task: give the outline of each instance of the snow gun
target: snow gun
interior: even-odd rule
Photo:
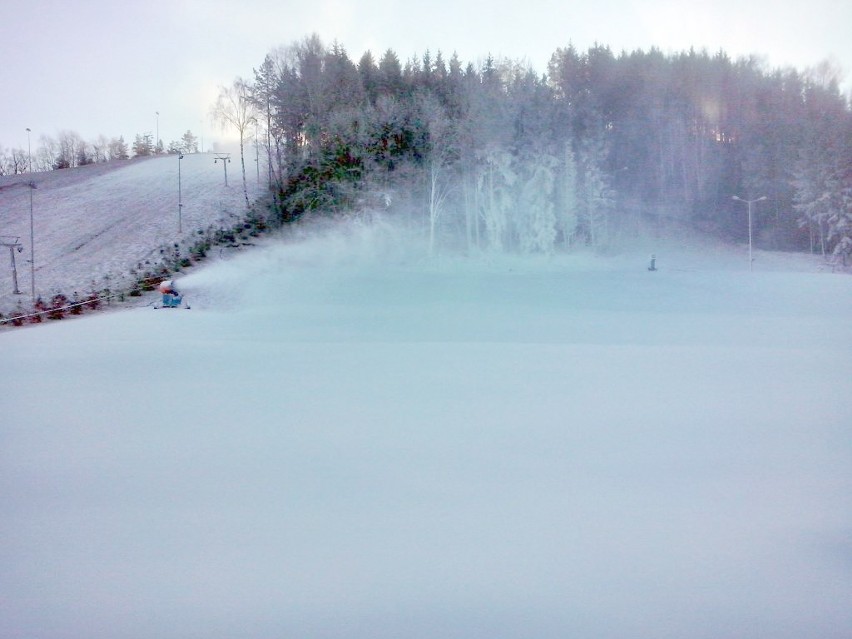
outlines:
[[[182,301],[182,296],[176,288],[172,280],[167,280],[160,283],[158,288],[160,293],[162,294],[162,308],[178,308]]]

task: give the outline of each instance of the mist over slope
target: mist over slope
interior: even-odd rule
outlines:
[[[30,189],[27,185],[31,179],[36,187],[32,192],[36,266],[35,271],[36,295],[48,299],[58,291],[70,297],[74,290],[82,294],[105,288],[115,288],[139,264],[160,259],[160,247],[173,247],[174,243],[193,243],[196,230],[231,225],[246,214],[238,163],[231,163],[227,188],[221,162],[214,164],[214,154],[186,154],[180,162],[180,194],[183,205],[179,221],[178,202],[178,157],[174,155],[101,164],[28,175],[0,178],[0,235],[18,238],[24,250],[17,258],[18,285],[23,294],[14,296],[10,266],[0,271],[0,313],[14,309],[19,299],[26,303],[31,302]],[[258,197],[262,188],[249,176],[250,198]]]

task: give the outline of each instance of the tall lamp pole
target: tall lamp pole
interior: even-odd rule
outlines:
[[[753,244],[752,239],[752,207],[755,203],[768,199],[764,196],[750,200],[743,199],[735,195],[732,198],[732,199],[746,204],[748,209],[748,226],[749,248],[749,263],[750,271],[753,271],[753,265],[752,248]]]
[[[181,160],[184,159],[184,154],[179,152],[178,157],[179,162],[178,181],[179,192],[178,213],[178,231],[180,235],[182,232],[182,202],[181,179]]]
[[[154,145],[154,153],[157,154],[159,147],[159,111],[155,111],[156,119],[156,139]]]
[[[34,304],[36,300],[35,287],[35,263],[34,240],[34,226],[33,203],[33,189],[36,187],[30,174],[29,190],[30,208],[30,240],[31,254],[30,258],[31,270],[31,293],[32,301]],[[31,139],[30,140],[31,128],[26,128],[28,140],[28,170],[31,175],[32,172]]]

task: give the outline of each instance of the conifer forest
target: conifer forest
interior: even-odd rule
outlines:
[[[292,220],[308,210],[339,211],[379,206],[404,207],[422,218],[433,250],[450,241],[471,248],[545,253],[578,245],[604,247],[641,229],[667,230],[687,228],[736,242],[746,240],[746,206],[754,208],[754,242],[763,249],[804,250],[845,258],[852,250],[852,111],[830,71],[765,70],[756,58],[732,60],[723,51],[665,54],[658,50],[615,53],[603,45],[581,52],[570,46],[554,51],[545,74],[518,62],[488,58],[477,64],[429,52],[402,62],[392,49],[376,57],[369,50],[355,62],[338,43],[327,47],[316,35],[269,53],[250,80],[236,80],[233,89],[249,103],[258,128],[270,180],[283,218]]]

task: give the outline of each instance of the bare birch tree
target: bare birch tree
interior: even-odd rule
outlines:
[[[445,209],[445,202],[455,186],[452,172],[457,153],[456,144],[457,144],[456,133],[453,129],[451,121],[445,110],[437,100],[430,96],[421,100],[420,109],[426,122],[429,139],[428,182],[427,187],[429,198],[429,253],[433,256],[435,249],[437,227]]]
[[[245,199],[248,208],[250,205],[247,189],[247,184],[245,164],[245,144],[246,136],[256,121],[255,107],[252,98],[251,86],[244,79],[236,78],[231,86],[225,87],[220,87],[220,92],[211,114],[213,118],[223,130],[232,127],[236,129],[239,135],[239,140],[242,180]]]

